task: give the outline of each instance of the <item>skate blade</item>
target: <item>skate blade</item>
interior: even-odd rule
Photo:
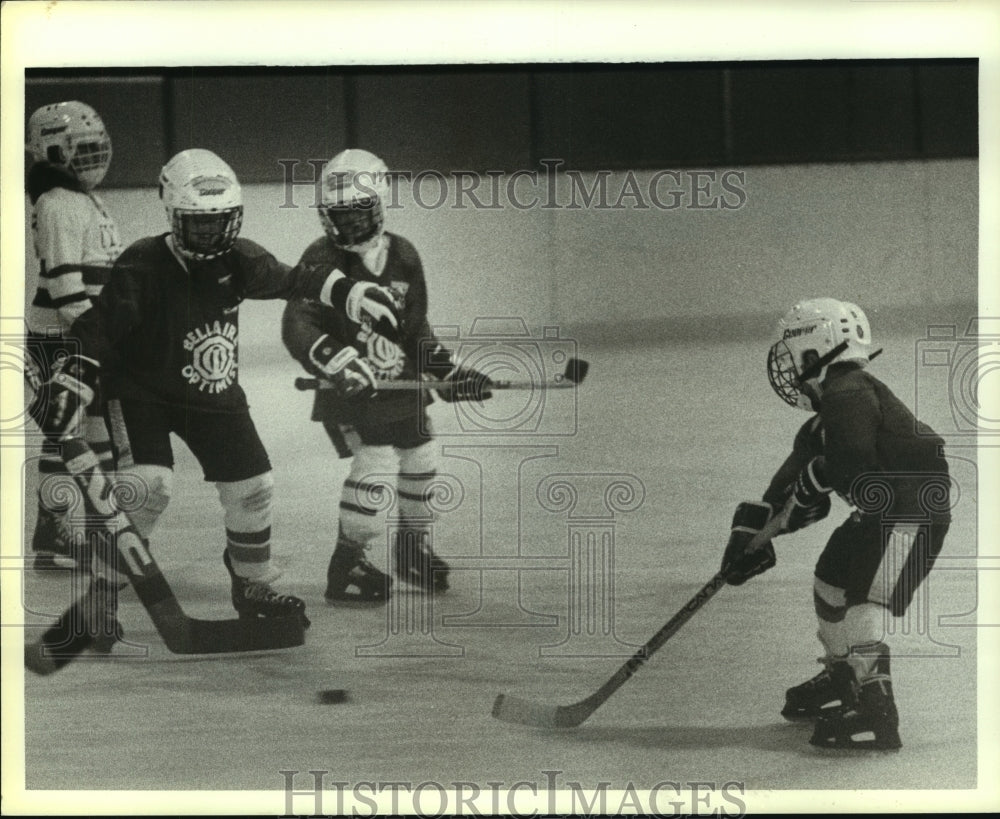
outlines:
[[[81,569],[75,559],[67,555],[47,553],[43,553],[36,556],[32,564],[32,571],[39,577],[65,577],[62,573]]]
[[[831,753],[868,753],[872,752],[891,753],[898,752],[902,746],[897,736],[896,741],[875,739],[871,732],[860,732],[859,734],[849,737],[843,737],[832,743],[817,742],[810,738],[810,745],[822,752]]]
[[[830,717],[843,707],[839,704],[826,707],[813,712],[795,711],[790,711],[783,710],[780,715],[786,720],[790,722],[799,724],[806,723],[815,723],[818,719]]]
[[[872,743],[868,744],[860,742],[849,745],[827,746],[811,744],[818,754],[825,755],[829,755],[833,756],[840,755],[861,755],[877,753],[884,754],[890,754],[897,753],[901,750],[901,746],[893,747],[888,747]]]
[[[324,600],[328,606],[337,608],[358,609],[374,609],[381,608],[387,605],[389,598],[374,600],[352,599],[333,598],[324,596]]]

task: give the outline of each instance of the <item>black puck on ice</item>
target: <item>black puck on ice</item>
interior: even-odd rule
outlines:
[[[348,698],[348,694],[346,690],[338,689],[321,690],[317,696],[319,704],[336,704],[345,702]]]

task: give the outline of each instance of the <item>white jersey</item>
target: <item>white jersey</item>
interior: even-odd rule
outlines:
[[[41,333],[57,328],[65,332],[76,318],[91,306],[91,299],[96,297],[108,280],[110,271],[122,248],[117,226],[98,196],[92,192],[78,192],[55,186],[41,195],[35,203],[32,220],[35,251],[40,267],[36,292],[27,318],[30,331]]]

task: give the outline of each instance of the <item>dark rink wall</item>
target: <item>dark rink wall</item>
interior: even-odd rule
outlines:
[[[386,157],[394,171],[512,171],[537,168],[541,159],[558,158],[569,168],[585,170],[973,157],[977,155],[977,60],[830,60],[724,63],[517,65],[271,68],[35,70],[26,72],[26,111],[59,99],[82,99],[101,111],[119,151],[107,187],[149,186],[167,157],[182,149],[201,146],[226,157],[244,182],[281,182],[285,175],[279,160],[326,159],[346,146],[361,146]]]

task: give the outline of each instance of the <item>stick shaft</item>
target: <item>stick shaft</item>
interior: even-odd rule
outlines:
[[[544,706],[500,694],[494,706],[493,716],[504,720],[542,727],[568,728],[577,726],[587,719],[620,688],[727,583],[727,573],[720,570],[600,687],[593,694],[573,704],[561,706]],[[781,532],[786,518],[785,513],[779,513],[755,536],[748,548],[757,548]]]
[[[726,584],[727,574],[720,570],[651,638],[592,696],[605,692],[598,702],[602,702],[635,673],[638,668],[646,661],[687,623],[700,608]],[[779,514],[774,517],[752,540],[749,548],[755,548],[775,536],[783,525],[783,516]]]
[[[386,380],[378,383],[377,391],[422,391],[426,390],[445,391],[450,391],[456,386],[448,382],[429,382],[417,380]],[[520,390],[565,389],[577,387],[572,381],[495,381],[490,385],[489,390]],[[301,391],[312,390],[332,389],[336,386],[331,382],[316,378],[301,377],[295,380],[295,388]]]
[[[591,708],[587,716],[602,704],[636,673],[639,668],[643,665],[701,609],[726,583],[726,575],[720,571],[699,590],[668,622],[639,649],[593,694],[584,701]]]

